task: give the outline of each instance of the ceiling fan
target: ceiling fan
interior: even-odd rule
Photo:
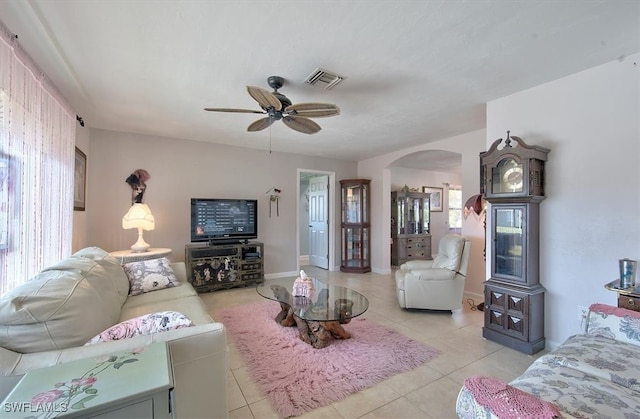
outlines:
[[[247,131],[253,132],[262,130],[270,126],[277,120],[281,120],[290,128],[299,132],[307,134],[313,134],[320,131],[321,127],[309,118],[326,117],[337,115],[341,112],[336,105],[323,103],[304,103],[294,104],[285,96],[277,91],[284,85],[284,78],[277,76],[271,76],[267,78],[268,85],[275,90],[271,92],[261,88],[252,86],[247,86],[247,91],[252,98],[257,101],[262,109],[261,111],[255,110],[224,108],[205,108],[206,111],[225,112],[266,114],[267,116],[255,121],[248,126]]]

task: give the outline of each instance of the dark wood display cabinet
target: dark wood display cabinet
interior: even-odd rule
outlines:
[[[544,287],[540,284],[539,267],[539,205],[544,199],[544,163],[550,150],[542,147],[527,145],[520,137],[510,136],[507,131],[507,138],[495,140],[489,150],[480,154],[481,172],[481,192],[491,205],[490,216],[487,226],[490,237],[491,254],[490,265],[491,276],[484,285],[485,303],[483,337],[528,354],[533,354],[545,349],[544,324]],[[502,142],[504,147],[498,148]]]
[[[340,180],[342,209],[341,222],[341,251],[342,255],[340,270],[344,272],[363,273],[371,271],[370,240],[370,180],[363,179]]]
[[[430,217],[430,194],[426,193],[402,190],[391,193],[391,265],[398,266],[409,260],[432,259],[431,250]]]

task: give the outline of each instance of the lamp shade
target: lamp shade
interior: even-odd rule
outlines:
[[[143,230],[154,230],[155,226],[154,218],[149,208],[146,204],[138,203],[134,203],[122,219],[122,225],[123,229],[127,229],[138,228],[138,240],[131,248],[133,252],[144,252],[149,249],[150,245],[144,241],[143,234]]]
[[[470,197],[466,202],[464,208],[464,218],[466,219],[469,215],[473,214],[478,216],[482,219],[484,219],[484,215],[486,210],[486,200],[482,194],[477,194]]]
[[[134,203],[122,219],[122,225],[123,229],[140,228],[147,231],[154,230],[155,226],[154,218],[149,208],[146,204],[138,203]]]

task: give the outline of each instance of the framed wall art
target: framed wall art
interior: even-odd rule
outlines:
[[[75,160],[74,183],[74,210],[79,211],[85,211],[86,182],[86,165],[87,159],[86,154],[76,147],[75,150]]]
[[[443,188],[423,186],[423,193],[430,193],[430,211],[435,212],[443,212]]]

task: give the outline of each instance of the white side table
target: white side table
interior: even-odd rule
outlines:
[[[159,258],[166,257],[172,253],[172,250],[168,248],[150,248],[145,252],[134,252],[130,250],[126,250],[111,252],[110,255],[118,259],[122,265],[130,262],[141,261],[155,259]]]
[[[149,345],[136,351],[121,352],[109,355],[83,359],[30,371],[21,380],[2,403],[3,418],[51,418],[55,417],[76,418],[98,417],[103,418],[141,418],[168,419],[172,418],[171,393],[174,383],[169,350],[165,342]]]

